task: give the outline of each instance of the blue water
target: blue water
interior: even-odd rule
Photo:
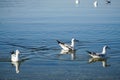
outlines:
[[[120,17],[120,0],[112,0],[110,4],[106,4],[105,0],[98,1],[98,7],[93,6],[94,0],[80,0],[80,4],[75,4],[75,0],[27,0],[29,1],[23,0],[0,0],[0,80],[119,80],[120,78],[119,73],[120,75]],[[111,49],[107,53],[107,57],[106,62],[107,66],[103,66],[103,61],[97,61],[89,63],[90,59],[91,59],[85,50],[88,50],[97,52],[101,52],[104,45],[108,45]],[[72,37],[80,41],[76,43],[76,49],[75,56],[76,57],[72,58],[71,54],[60,54],[61,49],[55,40],[59,40],[70,44]],[[16,50],[16,49],[20,50],[20,57],[21,61],[17,63],[12,63],[10,60],[11,51]],[[15,65],[19,67],[19,73],[16,72]]]

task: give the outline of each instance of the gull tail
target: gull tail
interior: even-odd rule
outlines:
[[[89,54],[93,54],[93,53],[89,51],[85,51]]]
[[[57,44],[65,44],[63,43],[58,40],[55,40],[59,43]]]
[[[59,40],[55,40],[59,43],[57,44],[61,43]]]

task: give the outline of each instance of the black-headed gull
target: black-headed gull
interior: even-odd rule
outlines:
[[[98,1],[96,1],[93,3],[95,8],[96,7],[98,6]]]
[[[108,4],[112,2],[110,0],[106,0],[106,4]]]
[[[91,57],[96,58],[102,58],[106,57],[106,50],[111,48],[109,48],[109,47],[105,45],[103,48],[102,52],[100,53],[93,52],[87,51]]]
[[[11,54],[11,61],[13,61],[14,62],[19,61],[19,54],[20,54],[19,50],[14,51],[16,52],[12,51]]]
[[[75,42],[77,41],[79,40],[77,40],[73,38],[72,37],[71,44],[71,45],[64,43],[58,40],[57,41],[60,46],[63,50],[67,50],[67,51],[71,50],[75,50],[74,45],[75,47]]]

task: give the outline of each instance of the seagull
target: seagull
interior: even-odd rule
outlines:
[[[96,7],[98,6],[98,1],[96,1],[93,3],[95,8]]]
[[[74,49],[75,43],[75,42],[79,41],[77,40],[73,38],[72,37],[71,44],[71,45],[64,43],[58,40],[56,40],[62,49],[67,51],[76,50]]]
[[[79,0],[75,0],[75,3],[78,4],[81,2]]]
[[[110,0],[106,0],[106,4],[108,4],[112,2]]]
[[[87,51],[92,58],[105,58],[106,54],[106,50],[109,49],[110,49],[106,44],[103,48],[103,51],[100,53],[93,52]]]
[[[16,52],[12,51],[11,54],[11,61],[15,62],[19,61],[19,52],[20,54],[19,50],[14,51]]]

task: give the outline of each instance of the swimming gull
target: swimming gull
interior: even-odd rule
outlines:
[[[19,54],[20,54],[19,50],[14,51],[16,52],[12,51],[11,54],[11,61],[13,61],[14,62],[19,61]]]
[[[96,7],[98,6],[98,1],[96,1],[93,3],[95,8]]]
[[[74,45],[75,47],[75,42],[79,41],[77,40],[73,38],[72,37],[71,44],[71,45],[64,43],[58,40],[57,41],[60,46],[63,50],[67,50],[67,51],[71,50],[75,50]]]
[[[106,4],[108,4],[112,2],[110,0],[106,0]]]
[[[91,57],[96,58],[105,58],[106,56],[106,50],[111,48],[109,48],[109,47],[105,45],[103,48],[103,51],[100,53],[93,52],[87,51]]]

